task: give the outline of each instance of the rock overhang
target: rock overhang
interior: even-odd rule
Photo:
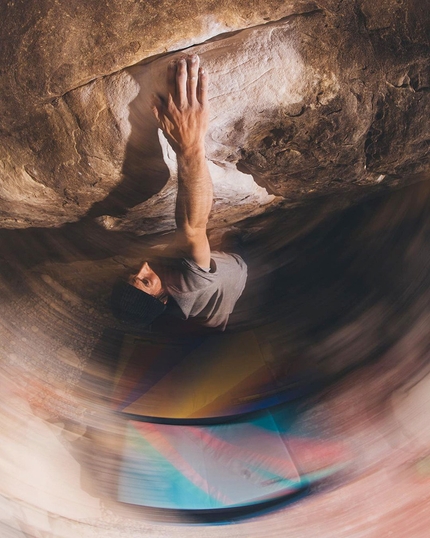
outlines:
[[[321,195],[349,201],[390,186],[396,187],[425,176],[428,164],[424,121],[427,113],[425,17],[420,18],[421,8],[413,2],[402,3],[403,10],[388,5],[383,15],[367,1],[344,6],[333,2],[272,2],[264,8],[257,3],[250,6],[220,4],[217,8],[183,2],[174,14],[168,3],[159,6],[158,15],[151,3],[125,11],[125,4],[118,8],[117,19],[113,20],[112,5],[104,12],[94,6],[69,6],[61,13],[47,0],[40,12],[30,12],[19,31],[15,27],[16,52],[4,51],[5,61],[19,60],[5,76],[2,207],[2,227],[57,226],[90,215],[116,229],[157,231],[157,222],[160,199],[172,201],[174,180],[162,157],[162,151],[146,104],[151,90],[163,92],[163,70],[168,59],[183,49],[199,52],[212,77],[211,88],[212,121],[207,143],[208,159],[226,173],[224,189],[248,173],[267,194],[249,181],[248,205],[241,203],[247,196],[232,189],[229,196],[220,193],[211,226],[235,223],[247,216],[281,205],[287,208]],[[61,44],[54,51],[53,30],[64,28],[66,19],[70,22]],[[73,35],[81,47],[70,46]],[[140,31],[140,42],[134,41]]]

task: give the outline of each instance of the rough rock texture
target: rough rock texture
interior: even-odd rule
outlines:
[[[46,0],[30,5],[22,0],[0,6],[2,117],[0,219],[2,227],[57,226],[89,214],[109,229],[139,230],[141,234],[173,227],[174,167],[162,150],[146,102],[151,91],[164,92],[164,68],[171,54],[195,44],[212,77],[210,90],[212,113],[207,149],[214,168],[216,204],[211,225],[222,226],[267,209],[268,205],[301,203],[314,196],[329,194],[338,200],[350,200],[374,190],[424,178],[428,167],[427,119],[429,106],[428,43],[428,14],[424,4],[413,0],[373,2],[369,0],[342,2],[333,0],[273,2],[180,2],[137,2],[118,0],[106,4],[77,0],[60,3]],[[272,196],[256,186],[249,175]]]

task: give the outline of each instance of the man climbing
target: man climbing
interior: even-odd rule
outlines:
[[[239,255],[211,251],[207,235],[207,224],[213,201],[213,187],[205,156],[204,139],[208,128],[209,118],[208,93],[208,79],[197,55],[191,55],[170,63],[167,72],[168,101],[154,95],[152,109],[160,128],[176,154],[178,167],[178,187],[175,216],[177,230],[162,263],[145,261],[136,274],[130,276],[127,282],[121,281],[115,285],[112,296],[112,306],[115,315],[123,320],[149,325],[167,309],[170,313],[183,319],[192,319],[200,325],[224,330],[230,315],[245,286],[247,275],[247,266]]]

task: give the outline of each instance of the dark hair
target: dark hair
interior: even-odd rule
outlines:
[[[122,321],[136,323],[143,325],[149,325],[165,311],[166,305],[153,296],[141,290],[122,280],[118,280],[114,285],[111,297],[111,306],[114,316]]]

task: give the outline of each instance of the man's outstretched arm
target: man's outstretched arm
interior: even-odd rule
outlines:
[[[167,77],[168,83],[168,98],[166,103],[158,96],[154,97],[153,111],[167,139],[177,155],[178,169],[178,190],[175,215],[177,227],[178,247],[182,250],[201,267],[209,268],[210,264],[210,249],[206,231],[207,223],[213,200],[213,187],[205,156],[204,139],[207,131],[209,118],[208,110],[207,75],[200,67],[198,56],[194,55],[169,64]]]

